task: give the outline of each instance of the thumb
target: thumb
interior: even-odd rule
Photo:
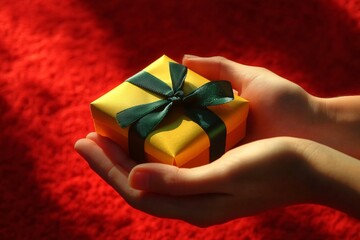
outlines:
[[[201,57],[190,55],[184,55],[183,60],[183,64],[199,74],[210,80],[227,80],[231,82],[233,86],[233,88],[240,92],[242,89],[246,88],[248,84],[260,74],[262,68],[256,67],[240,64],[235,62],[219,56],[211,57]]]
[[[189,168],[179,168],[175,166],[157,163],[147,163],[138,165],[131,170],[129,177],[129,185],[135,189],[162,194],[173,195],[191,195],[207,193],[223,193],[225,188],[223,187],[224,183],[221,183],[224,175],[219,167],[216,167],[216,172],[212,171],[214,167],[210,164],[195,168],[187,169]]]

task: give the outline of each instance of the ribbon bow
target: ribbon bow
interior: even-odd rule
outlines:
[[[219,157],[225,152],[226,126],[219,117],[208,109],[207,106],[223,104],[232,101],[234,97],[232,88],[230,82],[226,81],[215,81],[207,83],[185,96],[182,89],[187,75],[187,68],[180,64],[169,62],[170,74],[172,84],[172,88],[156,77],[144,71],[143,71],[126,81],[158,95],[164,98],[151,103],[138,105],[121,111],[116,114],[116,119],[119,125],[123,128],[130,126],[128,139],[130,156],[139,162],[144,162],[145,158],[144,148],[143,146],[146,138],[161,122],[172,109],[176,106],[182,106],[187,116],[203,128],[208,135],[210,140],[210,160],[214,160]],[[139,149],[139,144],[142,144],[142,150]]]

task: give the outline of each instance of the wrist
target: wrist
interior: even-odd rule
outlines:
[[[323,126],[324,126],[332,122],[333,117],[333,113],[329,110],[328,103],[326,98],[322,98],[311,95],[309,95],[309,103],[312,114],[311,124],[316,127],[317,131],[313,131],[313,133],[322,135],[322,134],[324,130]],[[318,135],[313,136],[316,138],[317,136]],[[314,139],[310,138],[308,138],[312,140]]]
[[[304,139],[291,137],[280,137],[276,138],[280,143],[281,149],[280,147],[276,147],[280,153],[282,148],[286,155],[279,159],[284,159],[285,161],[280,175],[283,174],[288,177],[287,181],[283,182],[284,187],[282,198],[288,205],[297,204],[318,203],[319,205],[322,201],[322,196],[320,195],[324,180],[317,170],[314,169],[313,165],[314,165],[313,161],[316,161],[316,157],[318,149],[316,145],[321,145],[312,141]]]
[[[308,132],[312,135],[307,138],[318,142],[338,150],[354,157],[360,158],[360,148],[358,148],[360,141],[360,97],[348,97],[326,98],[321,98],[312,96],[310,100],[314,115],[312,130]]]
[[[306,199],[309,201],[306,203],[324,204],[323,198],[324,198],[323,194],[324,186],[327,185],[327,179],[323,177],[322,171],[323,165],[322,161],[323,161],[321,154],[322,150],[320,148],[322,145],[310,140],[304,139],[296,139],[294,146],[294,150],[296,154],[302,163],[304,171],[302,179],[303,179],[303,183],[307,191],[305,191]]]
[[[310,140],[298,138],[291,138],[292,144],[291,144],[294,155],[299,163],[298,163],[297,167],[298,177],[300,181],[302,186],[299,190],[301,203],[319,204],[323,204],[323,195],[322,197],[323,186],[326,185],[325,180],[322,175],[317,169],[318,154],[319,154],[321,144],[315,142]]]
[[[360,200],[360,162],[356,159],[326,146],[309,140],[300,140],[296,146],[296,150],[306,166],[307,172],[307,177],[304,184],[308,187],[307,195],[308,203],[320,204],[326,206],[345,212],[358,218],[360,217],[360,206],[357,204]]]

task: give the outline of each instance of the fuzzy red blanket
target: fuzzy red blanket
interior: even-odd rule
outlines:
[[[322,206],[304,205],[277,209],[258,215],[203,229],[198,228],[177,220],[159,219],[133,209],[110,187],[94,173],[73,149],[74,141],[94,129],[89,110],[89,103],[163,54],[179,61],[184,53],[206,56],[221,55],[246,64],[263,66],[297,83],[313,94],[324,97],[360,93],[360,0],[303,0],[242,1],[222,0],[176,1],[122,1],[68,0],[58,1],[36,0],[0,0],[0,141],[0,239],[277,239],[360,239],[360,222],[340,212]]]

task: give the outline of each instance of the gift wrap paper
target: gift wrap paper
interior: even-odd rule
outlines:
[[[146,138],[144,148],[147,162],[156,162],[173,165],[181,167],[195,167],[209,163],[209,149],[210,143],[209,138],[202,128],[197,124],[191,120],[179,109],[178,111],[171,111],[154,131]],[[110,138],[121,146],[124,150],[128,150],[128,133],[129,127],[125,128],[121,128],[117,122],[115,117],[117,113],[128,108],[142,104],[154,102],[162,98],[156,95],[125,81],[121,84],[105,94],[91,103],[91,111],[94,122],[96,132],[101,135]],[[207,107],[219,117],[220,117],[226,126],[226,151],[233,147],[245,136],[246,120],[249,106],[248,101],[240,97],[234,91],[234,100],[228,103],[214,106]],[[176,62],[164,55],[143,70],[158,78],[170,86],[172,86],[169,67],[169,62]],[[183,90],[186,95],[210,81],[189,69],[184,83]]]

